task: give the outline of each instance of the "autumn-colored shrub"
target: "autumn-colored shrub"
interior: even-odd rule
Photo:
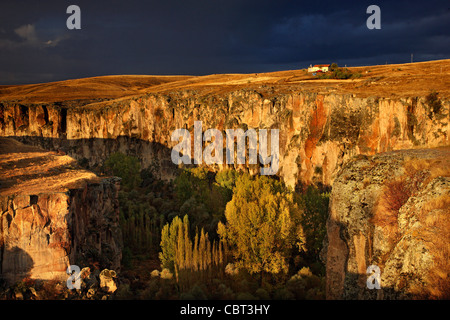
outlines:
[[[404,179],[398,179],[388,182],[386,185],[386,190],[384,193],[385,201],[384,199],[385,205],[385,209],[386,209],[394,213],[398,213],[399,209],[405,204],[411,195],[412,191],[409,187]]]
[[[436,299],[450,299],[450,197],[445,194],[441,196],[433,199],[424,204],[418,218],[421,224],[425,226],[425,229],[421,235],[428,245],[430,252],[433,257],[433,266],[429,273],[427,280],[428,284],[426,289],[427,293],[427,298]]]
[[[405,173],[386,182],[377,203],[373,221],[377,225],[387,227],[396,228],[398,213],[401,207],[407,202],[409,198],[417,193],[421,189],[425,188],[428,183],[437,176],[443,176],[448,175],[449,170],[437,165],[437,161],[425,159],[416,159],[406,158],[404,162]]]
[[[375,206],[374,214],[371,220],[374,224],[383,228],[392,241],[395,241],[398,234],[398,217],[399,211],[403,205],[405,205],[409,198],[417,193],[424,186],[424,182],[429,175],[429,173],[423,165],[418,166],[417,164],[413,167],[409,162],[405,162],[405,174],[387,181],[384,186],[380,196]]]

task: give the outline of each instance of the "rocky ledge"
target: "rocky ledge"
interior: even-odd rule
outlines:
[[[57,280],[67,279],[66,269],[70,265],[78,265],[82,268],[91,265],[101,269],[106,268],[118,270],[120,266],[122,243],[119,223],[118,193],[121,179],[113,177],[99,177],[92,173],[79,167],[74,159],[61,152],[49,152],[36,147],[23,145],[15,140],[0,138],[0,279],[10,285],[24,279]]]

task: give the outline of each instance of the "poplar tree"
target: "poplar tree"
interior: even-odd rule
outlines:
[[[206,255],[205,257],[206,252],[205,237],[204,229],[202,227],[200,235],[199,249],[198,247],[199,253],[199,258],[198,256],[200,268],[201,271],[205,270],[206,264]]]
[[[224,261],[222,249],[222,240],[218,243],[214,242],[210,242],[208,233],[202,228],[200,232],[196,231],[193,243],[189,234],[189,223],[188,216],[184,215],[183,222],[178,216],[173,219],[171,223],[166,224],[161,231],[161,251],[159,254],[162,268],[168,268],[171,272],[175,273],[175,277],[179,282],[181,273],[188,277],[186,282],[190,282],[190,273],[195,272],[199,272],[202,277],[206,276],[205,270],[210,272],[214,266],[222,266]]]
[[[186,214],[183,219],[184,235],[184,242],[185,260],[184,264],[186,268],[190,269],[193,267],[192,258],[193,260],[192,247],[192,241],[190,240],[189,233],[189,222],[188,217]]]
[[[193,258],[193,262],[194,270],[197,271],[200,269],[199,258],[199,251],[198,244],[199,242],[198,231],[196,228],[196,232],[194,240]]]
[[[167,268],[173,272],[174,272],[174,266],[176,258],[176,248],[178,243],[177,239],[178,233],[178,229],[182,226],[182,222],[180,218],[176,215],[170,224],[166,224],[163,228],[161,232],[161,251],[159,254],[160,259],[162,268]]]

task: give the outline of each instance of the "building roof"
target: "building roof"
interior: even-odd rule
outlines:
[[[331,65],[329,64],[317,64],[319,65],[314,65],[314,67],[328,67]]]

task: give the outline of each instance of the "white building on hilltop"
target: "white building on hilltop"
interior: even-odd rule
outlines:
[[[317,65],[312,66],[311,64],[309,68],[308,67],[308,71],[309,73],[316,72],[328,72],[330,67],[330,64],[321,64]]]

